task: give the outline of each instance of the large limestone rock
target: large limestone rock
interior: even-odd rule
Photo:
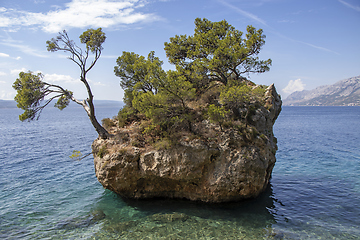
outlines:
[[[201,129],[202,132],[212,136],[207,139],[201,138],[192,138],[185,136],[179,139],[179,144],[168,149],[158,150],[144,146],[138,143],[134,144],[138,136],[135,130],[136,122],[133,126],[117,130],[116,138],[107,140],[99,139],[95,140],[92,145],[94,156],[95,172],[99,181],[104,187],[113,191],[124,197],[133,198],[149,198],[156,197],[183,198],[208,202],[216,202],[233,201],[258,196],[267,186],[276,160],[275,155],[277,149],[276,140],[273,134],[273,125],[281,110],[281,100],[273,84],[267,90],[265,96],[265,105],[257,108],[250,119],[251,124],[242,129],[227,128],[222,131],[218,125],[213,124],[206,120],[195,124],[194,129]]]

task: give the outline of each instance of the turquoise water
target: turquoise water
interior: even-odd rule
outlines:
[[[262,195],[255,199],[237,203],[217,204],[206,204],[181,200],[167,200],[163,199],[135,201],[121,198],[108,190],[104,190],[95,177],[92,157],[79,161],[73,161],[69,157],[75,149],[86,153],[91,151],[91,142],[97,137],[84,111],[80,108],[72,107],[61,112],[56,109],[45,109],[39,121],[30,123],[21,123],[18,119],[18,114],[22,112],[17,109],[0,109],[0,190],[0,239],[360,239],[360,107],[284,107],[274,127],[274,132],[278,140],[277,160],[269,187]],[[119,109],[102,107],[97,109],[98,119],[115,115]]]

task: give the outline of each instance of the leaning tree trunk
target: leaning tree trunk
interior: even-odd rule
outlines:
[[[91,122],[95,129],[99,135],[100,138],[104,139],[108,139],[111,135],[97,120],[95,116],[89,116]]]
[[[93,102],[90,102],[88,99],[88,102],[90,110],[90,115],[88,112],[88,115],[92,124],[99,135],[100,138],[104,139],[108,139],[111,135],[97,120],[95,116],[95,114]]]
[[[111,135],[97,120],[95,116],[95,108],[93,102],[93,95],[90,87],[86,79],[86,72],[88,72],[84,69],[83,69],[81,81],[85,84],[88,94],[88,99],[84,100],[83,102],[83,106],[89,117],[92,124],[99,135],[100,138],[105,139],[109,138]]]
[[[95,112],[94,107],[92,100],[89,99],[81,101],[78,100],[72,96],[71,99],[73,101],[82,106],[86,112],[93,126],[99,135],[100,138],[105,139],[107,139],[112,136],[111,135],[97,120],[95,116]]]

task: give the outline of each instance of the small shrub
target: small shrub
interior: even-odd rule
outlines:
[[[138,147],[142,147],[143,144],[139,141],[135,139],[135,141],[134,139],[131,143],[132,146],[136,147],[140,148]]]
[[[243,133],[246,128],[247,128],[246,124],[240,121],[237,121],[233,123],[234,130],[235,128],[239,133]]]
[[[224,121],[222,125],[224,128],[230,128],[234,127],[234,123],[231,121]]]
[[[115,127],[116,125],[112,119],[108,118],[104,118],[103,120],[102,118],[102,126],[107,130],[108,130],[112,127]]]
[[[234,108],[238,108],[244,104],[246,102],[250,101],[251,93],[251,88],[244,83],[230,82],[228,82],[230,83],[221,90],[220,98],[220,102],[224,105],[226,106],[230,109]]]
[[[142,131],[141,131],[145,136],[149,136],[153,140],[157,137],[161,135],[161,130],[160,125],[154,123],[150,121],[146,121],[141,124]]]
[[[255,96],[255,97],[259,98],[263,98],[266,91],[267,87],[266,85],[259,85],[253,89],[252,92]]]
[[[209,105],[207,113],[208,117],[211,122],[218,123],[222,129],[222,124],[225,120],[226,116],[228,113],[228,111],[223,107],[215,106],[214,104],[210,104],[212,105]]]
[[[215,104],[218,100],[220,95],[220,91],[218,86],[214,86],[201,95],[200,99],[201,103],[206,104]]]
[[[134,121],[135,121],[138,119],[137,112],[134,108],[125,106],[118,112],[118,114],[117,118],[119,127],[123,127]]]
[[[99,150],[97,154],[98,157],[102,158],[107,154],[108,154],[107,146],[105,145],[103,145]]]
[[[167,138],[164,138],[159,140],[154,143],[154,148],[157,150],[164,150],[168,149],[173,145],[171,141]]]
[[[128,142],[130,140],[129,135],[128,133],[119,132],[115,134],[115,139],[118,141],[123,142],[121,143]]]

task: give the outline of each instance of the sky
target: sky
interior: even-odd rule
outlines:
[[[259,55],[260,59],[272,58],[272,65],[269,72],[258,74],[251,74],[246,77],[258,84],[269,85],[273,83],[284,100],[293,91],[309,90],[324,85],[329,85],[341,80],[360,75],[360,0],[0,0],[0,99],[7,100],[13,99],[17,92],[11,87],[21,71],[42,72],[45,82],[57,84],[73,92],[77,99],[86,99],[86,89],[79,80],[80,71],[77,65],[67,58],[67,54],[63,52],[47,52],[46,41],[57,36],[59,31],[66,30],[68,34],[80,47],[84,47],[79,41],[79,35],[88,29],[101,27],[107,38],[103,45],[104,49],[100,58],[93,69],[87,75],[93,91],[94,98],[98,100],[123,100],[123,91],[119,85],[120,79],[113,74],[116,60],[125,50],[146,56],[152,50],[164,63],[162,67],[166,70],[175,68],[167,62],[163,44],[176,35],[193,35],[195,18],[206,18],[212,22],[225,20],[240,31],[246,32],[246,26],[251,25],[258,29],[261,28],[266,36],[266,42]]]

